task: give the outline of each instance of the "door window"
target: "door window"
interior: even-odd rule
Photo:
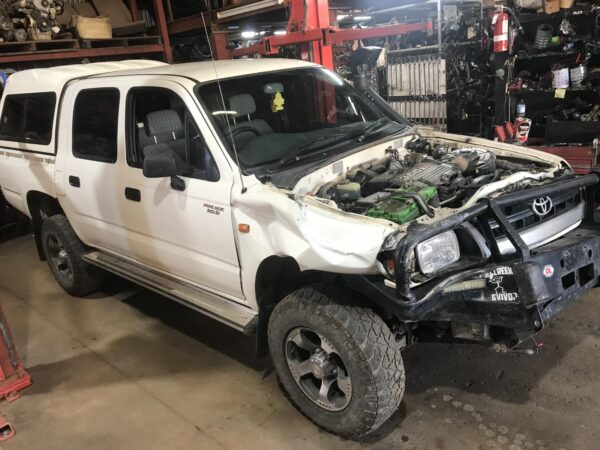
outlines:
[[[56,95],[53,91],[48,93],[22,94],[10,95],[6,97],[4,104],[3,112],[0,122],[0,139],[8,141],[26,142],[33,144],[47,145],[51,142],[52,134],[52,128],[55,110]]]
[[[76,99],[73,114],[73,155],[78,158],[109,163],[114,163],[117,158],[118,117],[120,94],[118,89],[93,89],[80,91]]]
[[[218,181],[219,173],[215,163],[204,139],[185,104],[181,98],[169,89],[161,88],[134,88],[129,92],[127,101],[128,121],[127,128],[128,138],[127,161],[130,166],[138,168],[142,167],[145,152],[150,152],[158,147],[165,148],[174,153],[176,157],[182,161],[184,169],[183,176],[210,181]]]

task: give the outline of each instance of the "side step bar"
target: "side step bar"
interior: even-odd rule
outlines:
[[[91,251],[81,256],[85,261],[136,283],[178,302],[246,334],[255,334],[258,318],[258,314],[251,309],[228,299],[164,275],[158,272],[141,267],[124,259],[97,251]]]

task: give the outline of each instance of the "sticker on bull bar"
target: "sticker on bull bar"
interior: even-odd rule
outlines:
[[[491,292],[491,301],[496,302],[514,302],[518,301],[518,294],[512,268],[507,266],[500,266],[485,273],[485,277],[488,283],[488,288]]]

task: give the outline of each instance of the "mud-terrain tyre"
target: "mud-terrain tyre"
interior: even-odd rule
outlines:
[[[397,409],[404,394],[405,374],[400,349],[393,334],[380,316],[366,306],[356,294],[330,286],[321,284],[304,287],[290,294],[277,304],[271,315],[268,328],[269,348],[280,383],[296,408],[317,425],[328,431],[344,437],[355,438],[365,436],[380,427]]]
[[[85,246],[79,239],[64,215],[54,215],[45,219],[42,224],[41,234],[42,244],[50,270],[59,284],[69,294],[79,297],[87,295],[99,289],[103,282],[104,274],[102,270],[84,261],[81,257],[87,250]]]

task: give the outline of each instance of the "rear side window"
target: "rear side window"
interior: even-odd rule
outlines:
[[[0,119],[0,140],[23,142],[41,145],[47,145],[51,143],[56,100],[56,94],[52,92],[41,93],[8,95],[5,100],[2,115]]]
[[[80,91],[76,99],[73,114],[73,155],[78,158],[110,163],[114,163],[117,158],[118,117],[120,96],[118,89],[96,89]]]

